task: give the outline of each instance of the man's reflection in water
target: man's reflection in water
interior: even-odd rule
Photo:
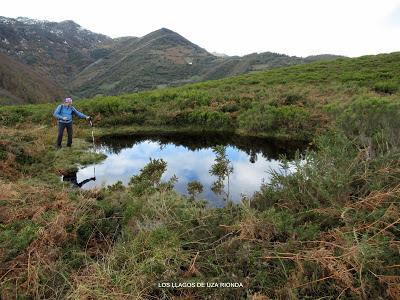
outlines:
[[[250,163],[255,163],[257,160],[257,152],[253,150],[251,150],[250,153],[250,160],[249,158]]]
[[[78,184],[77,177],[77,172],[72,172],[63,176],[63,181],[65,182],[69,182],[73,184],[75,186],[80,188],[81,187],[85,184],[91,181],[95,181],[96,179],[96,177],[92,177],[84,180],[79,183]]]

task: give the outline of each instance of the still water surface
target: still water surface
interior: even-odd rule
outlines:
[[[175,174],[178,178],[175,188],[180,193],[187,194],[187,183],[194,180],[200,181],[204,187],[203,191],[197,198],[207,199],[211,206],[220,206],[224,205],[223,196],[217,195],[211,191],[211,185],[218,178],[208,173],[215,159],[215,154],[210,147],[223,144],[226,148],[226,153],[233,167],[233,173],[230,177],[230,194],[233,201],[238,203],[243,195],[250,196],[259,189],[261,184],[270,180],[270,171],[287,172],[281,167],[280,162],[281,155],[286,155],[289,159],[293,158],[296,149],[304,149],[304,145],[280,142],[258,138],[248,138],[227,134],[207,134],[187,135],[179,133],[166,135],[154,134],[140,134],[129,136],[112,136],[104,137],[98,142],[96,151],[106,154],[106,159],[94,165],[90,165],[80,169],[77,174],[77,183],[92,177],[95,168],[96,180],[85,183],[81,188],[86,189],[113,184],[121,180],[126,186],[131,177],[136,174],[149,162],[149,158],[157,159],[161,158],[167,162],[167,170],[162,177],[163,181],[167,180]]]

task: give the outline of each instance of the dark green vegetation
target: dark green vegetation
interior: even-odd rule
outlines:
[[[177,146],[182,146],[192,151],[200,150],[206,148],[211,148],[217,145],[228,147],[233,146],[249,155],[255,162],[257,153],[262,153],[263,157],[268,157],[274,159],[278,159],[282,153],[286,153],[288,159],[294,158],[299,149],[305,149],[309,146],[307,142],[302,142],[286,140],[268,139],[257,136],[249,136],[233,134],[226,131],[214,131],[190,130],[175,128],[162,128],[164,130],[148,128],[137,128],[134,133],[131,127],[125,127],[128,133],[120,133],[105,134],[95,139],[98,145],[105,145],[112,153],[119,153],[121,149],[134,147],[134,145],[147,141],[155,142],[161,145],[165,145],[172,143]],[[107,131],[104,127],[101,131]]]
[[[210,174],[216,176],[217,180],[212,183],[211,190],[215,193],[220,195],[224,193],[223,199],[229,202],[231,201],[230,194],[230,188],[229,184],[230,182],[229,178],[233,172],[233,167],[230,160],[228,158],[226,152],[226,148],[220,145],[213,147],[213,151],[216,156],[214,163],[209,171]],[[227,188],[225,188],[225,182],[227,182]]]
[[[124,187],[120,183],[95,191],[84,191],[72,188],[60,182],[55,174],[81,162],[78,156],[88,145],[80,140],[77,147],[70,152],[53,150],[55,127],[49,127],[53,105],[34,105],[0,108],[0,157],[0,289],[2,298],[90,299],[240,299],[315,299],[327,297],[335,299],[398,299],[400,294],[400,187],[400,142],[398,132],[400,125],[400,53],[315,63],[160,91],[114,97],[101,97],[76,103],[77,108],[96,116],[97,134],[161,129],[172,131],[229,129],[244,134],[283,136],[311,140],[316,148],[296,158],[297,172],[285,177],[277,174],[250,199],[245,199],[239,204],[227,203],[225,208],[207,208],[202,200],[193,200],[202,183],[191,183],[192,200],[177,194],[172,189],[174,178],[160,182],[166,164],[161,160],[153,160]],[[177,289],[156,287],[161,282],[241,282],[245,288],[199,288]],[[76,133],[79,138],[90,136],[87,128],[76,126]]]
[[[84,29],[72,21],[64,21],[59,23],[21,18],[16,19],[0,17],[0,51],[14,60],[24,64],[24,68],[39,74],[44,82],[54,82],[76,97],[117,94],[169,86],[175,86],[187,83],[219,78],[260,70],[283,66],[306,63],[310,61],[332,59],[338,57],[334,55],[322,55],[303,58],[268,52],[259,54],[252,54],[241,57],[216,57],[173,31],[163,28],[141,37],[126,37],[113,39]],[[49,101],[49,96],[37,100],[38,95],[31,88],[21,94],[20,89],[6,87],[7,100],[2,103],[38,102]],[[7,81],[16,77],[6,74]],[[41,81],[36,81],[40,89],[46,88],[40,86]],[[51,100],[57,99],[57,95],[52,95]]]

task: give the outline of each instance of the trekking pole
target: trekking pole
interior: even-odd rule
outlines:
[[[91,132],[92,138],[93,149],[95,149],[95,144],[94,135],[93,124],[92,119],[90,116],[89,120],[91,128]],[[95,165],[93,166],[94,170],[94,176],[92,177],[96,178],[95,171]]]

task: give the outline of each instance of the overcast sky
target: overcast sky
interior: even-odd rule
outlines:
[[[195,43],[211,52],[218,52],[230,55],[244,55],[249,53],[270,51],[292,55],[303,56],[326,53],[354,56],[400,51],[400,0],[226,0],[125,0],[102,1],[82,0],[57,1],[53,0],[13,0],[1,4],[0,16],[15,17],[21,16],[52,21],[73,20],[87,29],[113,37],[128,36],[141,36],[163,27],[173,30]]]

